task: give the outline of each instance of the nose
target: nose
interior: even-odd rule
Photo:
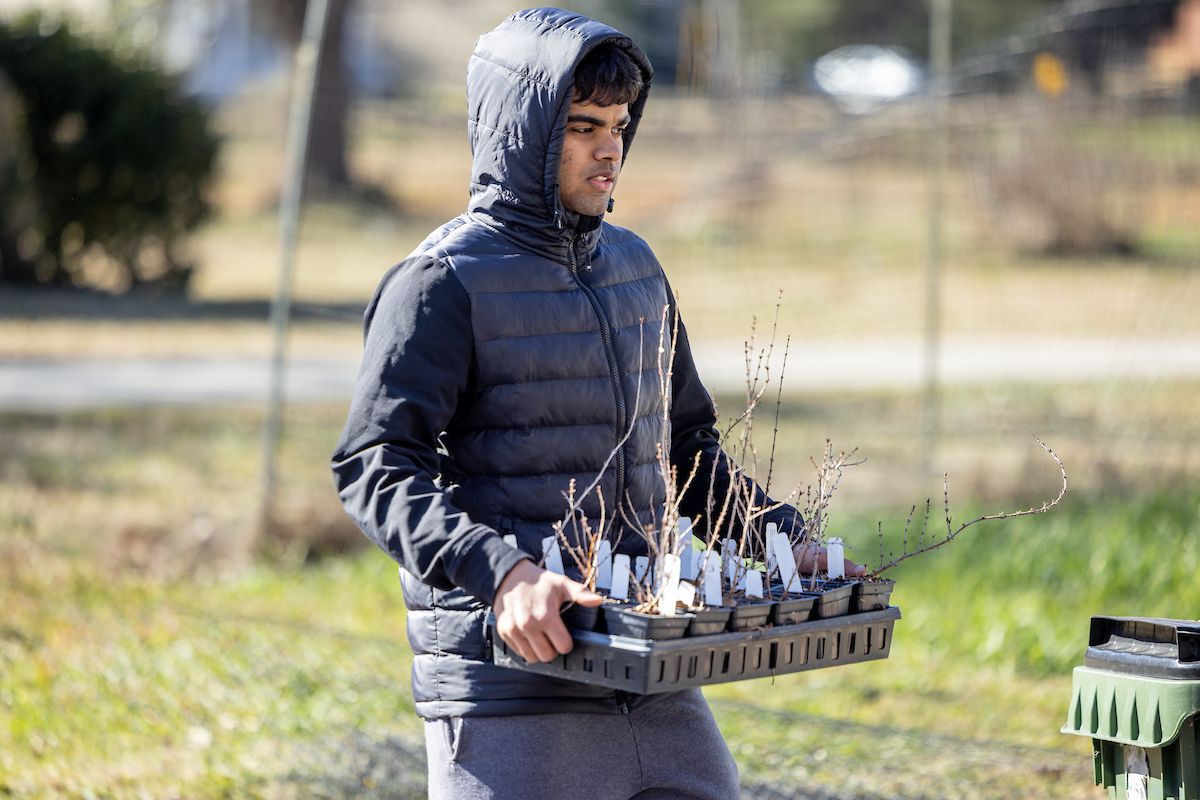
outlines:
[[[611,134],[602,137],[597,146],[594,156],[597,160],[608,161],[619,161],[623,151],[623,137],[619,134]]]

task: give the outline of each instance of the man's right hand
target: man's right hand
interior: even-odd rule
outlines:
[[[513,567],[501,582],[494,599],[493,608],[496,619],[496,629],[501,638],[527,662],[549,662],[559,654],[567,654],[572,650],[573,642],[560,616],[560,609],[565,603],[574,602],[584,606],[599,606],[603,601],[603,597],[586,589],[582,584],[536,566],[530,560],[522,560]]]

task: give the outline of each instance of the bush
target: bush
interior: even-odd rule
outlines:
[[[43,26],[32,16],[10,26],[0,25],[0,77],[6,78],[16,97],[7,99],[0,89],[0,106],[9,108],[7,124],[0,115],[0,128],[11,128],[14,115],[24,123],[21,139],[0,150],[0,177],[10,189],[0,190],[0,219],[23,219],[20,225],[0,225],[0,282],[91,286],[119,290],[150,284],[183,289],[193,269],[180,258],[179,248],[186,233],[196,227],[211,210],[204,194],[214,171],[218,142],[209,129],[206,109],[182,95],[177,80],[149,64],[117,57],[73,35],[66,25]],[[14,102],[19,102],[19,115],[10,112]]]
[[[35,199],[32,193],[21,189],[28,181],[32,161],[28,152],[28,144],[20,122],[23,112],[19,99],[9,82],[0,73],[0,279],[27,268],[18,255],[18,243],[21,233],[37,222]]]

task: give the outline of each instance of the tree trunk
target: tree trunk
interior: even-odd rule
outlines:
[[[27,156],[25,134],[19,119],[25,114],[17,95],[0,72],[0,284],[29,285],[38,283],[34,264],[20,254],[18,239],[25,230],[35,228],[37,223],[36,204],[31,180],[19,178],[21,159]]]
[[[308,190],[317,195],[327,195],[349,186],[351,182],[347,159],[347,129],[349,110],[349,94],[344,43],[347,16],[354,0],[329,0],[328,16],[322,42],[315,87],[306,176]],[[308,0],[272,0],[269,6],[280,33],[293,48],[299,45]]]

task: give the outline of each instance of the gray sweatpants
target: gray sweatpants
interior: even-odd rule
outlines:
[[[735,800],[738,796],[738,770],[699,689],[685,690],[623,715],[569,713],[427,720],[425,725],[430,800],[662,800],[673,797],[694,800]]]

